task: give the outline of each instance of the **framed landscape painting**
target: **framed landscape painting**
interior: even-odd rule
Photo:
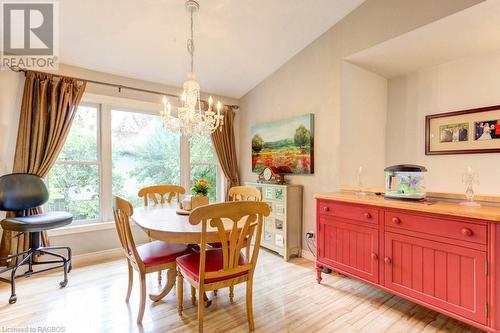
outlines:
[[[314,114],[306,114],[301,116],[260,124],[253,126],[251,130],[252,142],[252,168],[253,172],[259,173],[266,167],[276,167],[280,173],[289,174],[312,174],[314,171]]]
[[[487,153],[500,152],[500,105],[452,112],[447,113],[430,115],[426,117],[426,155],[464,154],[479,153]]]

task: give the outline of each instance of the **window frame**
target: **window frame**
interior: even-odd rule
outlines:
[[[96,122],[97,136],[97,161],[56,161],[55,164],[90,164],[98,166],[99,180],[99,219],[75,220],[70,228],[76,226],[87,226],[93,224],[99,224],[113,221],[112,202],[112,129],[111,118],[113,110],[134,113],[140,113],[157,116],[160,116],[160,111],[153,111],[155,105],[157,110],[161,109],[162,105],[154,103],[136,103],[135,101],[125,100],[119,101],[112,99],[107,100],[100,99],[96,100],[84,97],[79,106],[83,106],[96,108],[97,112]],[[186,194],[191,194],[191,175],[190,146],[189,139],[182,134],[180,137],[180,185],[186,189]],[[216,175],[217,188],[216,191],[216,201],[219,202],[223,200],[225,191],[222,170],[216,155],[216,163],[193,163],[193,165],[216,165],[217,170]],[[132,106],[125,105],[130,103]]]
[[[103,189],[102,174],[103,170],[102,151],[101,146],[102,148],[101,123],[102,123],[101,114],[101,109],[102,105],[98,103],[86,102],[81,102],[78,107],[82,106],[83,107],[93,108],[96,109],[96,160],[61,160],[57,159],[54,163],[54,165],[97,165],[98,170],[99,182],[99,210],[97,219],[91,219],[75,220],[73,225],[85,225],[102,222],[103,220],[103,202],[102,197]],[[48,201],[44,206],[44,210],[48,210]],[[44,178],[48,181],[48,176]]]

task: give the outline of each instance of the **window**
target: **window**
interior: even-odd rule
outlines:
[[[208,180],[210,187],[208,195],[211,202],[215,202],[217,198],[218,170],[218,161],[211,140],[210,135],[202,136],[195,137],[190,140],[190,173],[191,183],[202,178]]]
[[[140,205],[143,201],[136,196],[141,187],[157,184],[180,184],[180,136],[164,130],[160,116],[123,111],[111,110],[112,126],[112,174],[113,194],[121,195],[135,205]]]
[[[136,196],[140,188],[155,184],[179,184],[185,187],[189,195],[192,181],[205,177],[210,183],[209,197],[212,202],[221,199],[220,168],[209,135],[188,140],[163,128],[161,119],[158,113],[115,107],[104,104],[81,104],[78,109],[64,146],[47,178],[49,193],[48,211],[61,210],[74,214],[74,224],[92,223],[112,220],[112,195],[120,195],[132,202],[134,206],[141,206],[143,201]]]
[[[98,115],[98,106],[83,105],[79,107],[64,146],[48,176],[48,184],[50,195],[48,204],[49,210],[60,210],[67,211],[73,214],[75,220],[97,221],[100,217],[100,156],[98,130],[99,126]]]

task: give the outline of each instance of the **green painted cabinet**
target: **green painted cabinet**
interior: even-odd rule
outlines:
[[[270,216],[265,218],[263,228],[262,235],[261,246],[276,252],[288,260],[292,255],[301,256],[301,248],[303,192],[301,185],[279,185],[249,182],[245,185],[253,186],[259,189],[262,194],[262,200],[269,204],[271,212]]]

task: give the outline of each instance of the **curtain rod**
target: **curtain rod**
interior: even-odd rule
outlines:
[[[95,84],[117,88],[120,93],[122,89],[129,90],[158,95],[171,97],[175,98],[179,98],[179,96],[172,94],[160,92],[152,90],[145,89],[133,87],[130,86],[117,84],[106,82],[80,78],[63,75],[55,74],[39,71],[35,71],[29,70],[16,66],[11,66],[10,69],[15,72],[21,72],[26,73],[30,71],[35,73],[48,74],[59,78],[64,77],[81,81],[86,81],[84,82]],[[239,109],[239,106],[235,105],[229,105],[225,104],[223,105],[235,109]],[[202,100],[201,101],[206,103],[206,101]]]

